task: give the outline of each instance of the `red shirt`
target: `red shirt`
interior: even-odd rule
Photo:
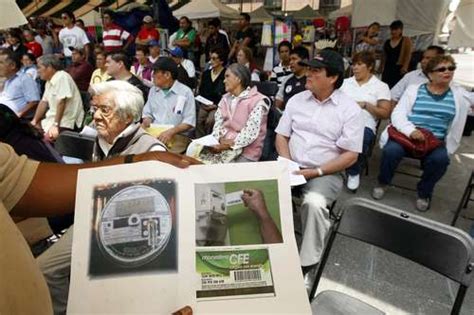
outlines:
[[[131,34],[125,30],[121,27],[115,24],[112,24],[103,29],[103,41],[104,47],[106,52],[111,52],[116,51],[122,49],[125,44],[131,39]]]
[[[25,45],[30,52],[37,58],[41,56],[43,53],[42,46],[37,42],[35,41],[31,41],[33,42],[29,42],[25,43]]]
[[[71,76],[75,82],[80,91],[87,92],[92,74],[94,70],[94,68],[88,62],[84,61],[77,63],[72,63],[67,69],[67,71]]]
[[[148,29],[143,26],[140,30],[137,36],[140,40],[146,40],[150,38],[153,39],[158,40],[160,39],[160,35],[156,28]]]

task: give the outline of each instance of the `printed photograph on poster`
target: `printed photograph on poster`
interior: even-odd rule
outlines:
[[[195,184],[196,228],[196,246],[228,246],[282,243],[280,212],[277,180],[263,180],[259,181],[250,181],[218,183]]]
[[[91,240],[89,266],[89,276],[110,276],[128,273],[153,272],[177,272],[177,230],[176,183],[171,180],[144,180],[146,181],[113,183],[94,187],[93,218],[91,225]]]
[[[200,283],[196,292],[196,298],[201,300],[208,299],[221,299],[238,298],[261,297],[271,297],[275,296],[275,292],[270,261],[269,253],[267,248],[254,248],[252,249],[241,249],[219,250],[212,251],[200,249],[196,253],[196,269]]]

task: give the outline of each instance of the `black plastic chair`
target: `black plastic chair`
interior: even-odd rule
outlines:
[[[355,198],[346,202],[330,234],[310,295],[311,301],[316,291],[334,242],[336,236],[341,235],[373,245],[415,262],[444,276],[460,284],[452,309],[450,314],[459,314],[466,292],[472,280],[474,263],[473,262],[473,253],[474,249],[471,237],[461,230],[418,216],[407,213],[401,210],[362,198]],[[365,309],[370,310],[366,303],[352,297],[342,298],[339,292],[337,298],[333,298],[331,293],[320,294],[312,301],[313,313],[318,314],[357,314],[349,310]],[[382,310],[363,313],[364,314],[381,314]],[[345,307],[346,312],[340,312],[339,307]],[[355,303],[354,307],[346,307],[351,303]],[[338,300],[337,305],[332,302]]]
[[[54,145],[56,150],[63,156],[68,156],[81,159],[85,161],[90,161],[92,160],[95,137],[85,136],[73,131],[62,131],[59,135]]]
[[[474,187],[474,171],[472,171],[462,197],[455,212],[455,214],[451,223],[451,226],[455,226],[455,225],[462,210],[463,209],[467,208],[468,202],[470,201],[474,201],[471,197],[472,191]]]
[[[266,96],[271,98],[273,102],[273,100],[276,95],[278,91],[278,85],[276,82],[268,81],[252,81],[250,86],[256,86],[258,91],[259,92]]]

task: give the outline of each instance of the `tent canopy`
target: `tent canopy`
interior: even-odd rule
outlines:
[[[474,47],[474,0],[462,0],[459,5],[455,12],[456,22],[455,26],[449,38],[448,45],[449,48],[470,47]]]
[[[24,15],[14,0],[2,0],[0,3],[0,29],[5,29],[22,25],[28,23]]]
[[[271,21],[273,20],[273,16],[263,7],[265,6],[260,6],[259,8],[255,10],[250,13],[249,14],[251,18],[251,23],[262,23],[266,22]]]
[[[318,13],[317,10],[313,10],[311,6],[309,5],[304,6],[301,10],[294,12],[291,16],[296,20],[312,20],[316,18],[322,17],[321,14]]]
[[[328,18],[332,20],[334,20],[339,17],[342,16],[351,16],[353,8],[352,9],[352,5],[348,5],[348,6],[343,7],[330,13],[329,12]]]
[[[404,34],[410,36],[425,34],[436,34],[438,30],[441,21],[445,17],[450,0],[354,0],[352,8],[352,18],[351,27],[364,27],[376,21],[383,25],[388,25],[393,21],[398,19],[403,21],[404,25]]]
[[[218,17],[222,18],[231,19],[235,19],[239,17],[239,12],[223,4],[218,0],[193,0],[179,9],[173,12],[173,15],[179,18],[186,15],[190,19],[201,19]]]

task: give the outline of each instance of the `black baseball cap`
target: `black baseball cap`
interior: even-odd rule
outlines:
[[[152,69],[155,71],[169,71],[172,75],[173,78],[176,78],[178,73],[178,68],[176,62],[170,57],[161,57],[153,64]]]
[[[316,68],[328,68],[334,70],[340,73],[344,73],[344,66],[343,57],[337,52],[330,49],[323,49],[311,60],[300,61],[299,64],[305,66]]]

